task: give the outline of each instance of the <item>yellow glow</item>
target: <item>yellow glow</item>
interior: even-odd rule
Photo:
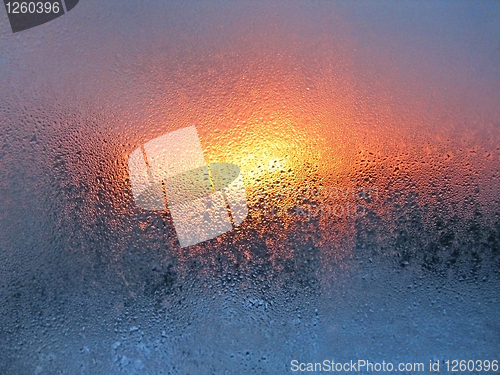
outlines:
[[[206,154],[210,162],[230,162],[239,166],[242,170],[250,201],[258,199],[257,194],[277,195],[286,186],[294,188],[300,186],[300,179],[315,172],[320,165],[325,164],[325,157],[331,151],[325,140],[318,137],[312,137],[298,122],[289,117],[280,116],[275,112],[265,117],[254,116],[246,123],[244,132],[236,126],[228,129],[214,136],[210,135],[206,138]],[[328,162],[331,169],[338,161],[330,157]]]

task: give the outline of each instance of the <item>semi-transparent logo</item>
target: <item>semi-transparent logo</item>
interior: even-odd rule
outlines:
[[[18,1],[4,0],[4,3],[12,30],[14,33],[35,27],[59,17],[68,12],[78,4],[79,0],[62,0],[40,1]]]
[[[129,157],[128,163],[134,201],[140,207],[147,210],[165,210],[168,205],[181,247],[193,245],[218,236],[237,226],[244,220],[248,213],[245,189],[239,167],[233,164],[221,163],[206,163],[195,126],[192,126],[165,134],[150,141],[133,151]]]

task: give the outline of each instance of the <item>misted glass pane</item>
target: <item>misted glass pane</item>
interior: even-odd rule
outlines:
[[[496,373],[500,356],[500,145],[500,3],[496,1],[353,1],[72,1],[65,0],[65,14],[14,34],[7,15],[0,16],[0,374],[277,374],[338,372],[377,373]]]

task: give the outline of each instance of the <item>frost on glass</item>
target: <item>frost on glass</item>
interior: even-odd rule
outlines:
[[[357,360],[436,363],[451,359],[495,359],[499,352],[499,273],[500,265],[498,92],[500,57],[492,46],[498,45],[497,3],[401,3],[265,2],[192,3],[87,1],[65,16],[13,36],[5,17],[0,19],[0,374],[291,374],[291,361]],[[182,248],[177,222],[191,224],[184,241],[206,236],[205,212],[214,228],[206,240]],[[169,134],[196,126],[196,138],[180,137],[160,146]]]

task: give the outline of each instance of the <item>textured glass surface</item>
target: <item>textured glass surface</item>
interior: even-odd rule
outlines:
[[[348,2],[318,1],[86,1],[53,21],[13,34],[6,13],[0,11],[0,374],[291,374],[293,360],[304,362],[366,360],[391,363],[440,362],[443,373],[446,360],[499,360],[500,346],[500,162],[500,3],[496,1]],[[164,134],[195,125],[207,165],[232,164],[240,168],[242,180],[235,179],[235,189],[245,188],[249,213],[235,206],[234,229],[212,239],[181,249],[170,210],[146,210],[135,204],[129,169],[132,152]],[[139,152],[132,160],[142,165]]]

